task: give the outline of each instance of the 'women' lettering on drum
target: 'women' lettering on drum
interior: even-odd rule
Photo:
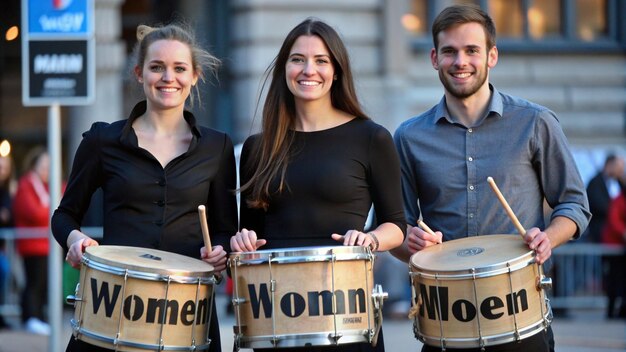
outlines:
[[[449,321],[449,309],[451,308],[452,314],[455,319],[462,322],[469,322],[475,319],[477,314],[477,308],[471,301],[464,299],[459,299],[449,304],[448,287],[427,286],[420,283],[420,299],[418,299],[420,317],[426,317],[431,320],[438,320],[437,313],[439,307],[441,307],[440,319],[443,321]],[[529,306],[527,293],[524,288],[516,292],[507,294],[503,299],[497,296],[492,296],[484,298],[480,304],[480,314],[487,319],[493,320],[501,318],[505,313],[509,316],[528,310]],[[499,310],[505,307],[506,301],[506,311]]]
[[[123,315],[127,320],[134,321],[138,321],[145,315],[145,323],[177,325],[179,316],[182,324],[188,326],[194,324],[203,325],[208,323],[209,315],[209,299],[206,297],[198,301],[196,306],[195,300],[187,300],[181,304],[178,300],[168,300],[161,298],[147,298],[147,305],[143,297],[133,294],[126,296],[123,302]],[[122,286],[114,283],[112,293],[109,291],[109,282],[103,281],[99,287],[97,278],[91,278],[91,290],[93,306],[93,314],[97,315],[100,308],[103,305],[105,316],[110,319],[118,302]],[[166,320],[169,311],[169,318],[166,322]]]
[[[321,306],[324,316],[333,315],[333,293],[327,290],[322,291],[314,291],[306,292],[306,298],[302,295],[296,292],[288,292],[279,299],[281,312],[288,317],[297,317],[303,314],[307,308],[308,301],[308,316],[320,316],[320,297],[321,299]],[[262,306],[265,318],[271,318],[272,306],[268,288],[266,282],[259,285],[258,295],[255,285],[249,283],[248,288],[251,306],[254,319],[259,319],[261,307]],[[366,295],[364,289],[360,288],[358,289],[349,289],[347,298],[349,310],[348,314],[355,314],[366,313]],[[336,314],[341,315],[346,314],[346,293],[342,290],[335,290],[336,306]]]

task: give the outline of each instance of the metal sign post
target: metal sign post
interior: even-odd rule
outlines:
[[[49,184],[50,198],[50,217],[59,204],[61,196],[61,105],[89,105],[94,100],[95,82],[95,47],[93,14],[94,10],[94,0],[22,0],[22,98],[24,106],[48,106],[48,152],[51,160]],[[50,231],[49,236],[51,242],[48,263],[48,312],[51,331],[49,338],[48,351],[55,352],[63,350],[62,341],[63,324],[62,319],[62,255],[60,246],[57,245]]]

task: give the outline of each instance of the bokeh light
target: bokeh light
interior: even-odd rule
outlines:
[[[0,157],[5,157],[9,155],[11,151],[11,147],[10,143],[6,140],[2,140],[4,141],[0,142]]]
[[[16,39],[17,38],[19,34],[19,30],[18,26],[12,26],[6,31],[5,36],[6,40],[8,41],[12,41]]]

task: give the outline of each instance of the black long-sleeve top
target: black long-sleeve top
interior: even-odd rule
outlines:
[[[267,212],[247,207],[245,200],[249,193],[242,193],[241,214],[241,227],[255,230],[260,238],[267,239],[268,243],[261,249],[317,246],[336,246],[340,244],[330,238],[333,233],[343,234],[352,228],[363,231],[370,208],[373,203],[378,224],[388,222],[396,224],[404,234],[405,220],[402,203],[399,160],[390,133],[381,126],[368,119],[357,118],[333,128],[312,132],[295,132],[295,139],[286,173],[286,190],[279,194],[272,194]],[[250,179],[252,172],[249,161],[259,135],[254,135],[247,139],[242,150],[240,175],[242,186]],[[271,185],[275,191],[278,187],[278,179]]]
[[[101,187],[103,191],[103,237],[100,243],[106,245],[120,245],[153,248],[198,258],[203,241],[197,208],[202,204],[206,205],[212,245],[223,245],[228,252],[230,237],[236,232],[237,226],[236,198],[233,192],[236,187],[236,169],[232,142],[226,134],[196,124],[195,116],[185,110],[184,117],[192,131],[192,140],[187,151],[169,162],[164,168],[148,151],[139,147],[137,137],[132,127],[132,122],[146,111],[146,101],[135,105],[128,119],[111,123],[95,122],[85,135],[76,153],[72,169],[62,201],[53,216],[51,226],[56,239],[67,251],[66,242],[71,230],[78,229],[94,192]]]

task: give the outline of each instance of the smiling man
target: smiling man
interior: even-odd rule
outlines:
[[[529,249],[534,250],[536,263],[542,264],[549,259],[553,248],[578,237],[586,229],[590,216],[584,185],[578,172],[563,132],[554,113],[545,107],[499,92],[489,81],[489,72],[498,62],[495,25],[489,15],[476,6],[460,5],[446,8],[435,19],[432,29],[434,45],[430,55],[433,68],[437,71],[445,91],[441,102],[426,112],[403,123],[397,130],[394,138],[401,162],[404,206],[408,224],[406,239],[403,246],[391,251],[395,256],[407,262],[415,252],[445,241],[488,234],[516,234],[516,228],[487,183],[488,176],[497,181],[519,219],[526,228],[524,239]],[[487,347],[485,351],[550,351],[554,349],[552,330],[548,328],[521,340]],[[553,211],[547,224],[544,220],[543,204],[545,199]],[[415,225],[421,218],[436,232],[427,233]],[[422,351],[439,351],[442,347],[425,345]]]

